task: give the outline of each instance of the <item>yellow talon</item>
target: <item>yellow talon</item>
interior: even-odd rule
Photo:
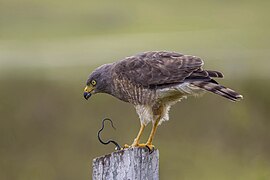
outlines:
[[[147,146],[151,151],[154,150],[155,146],[151,144],[146,144],[146,148]]]

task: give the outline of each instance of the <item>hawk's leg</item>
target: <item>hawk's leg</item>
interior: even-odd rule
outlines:
[[[143,131],[145,127],[145,126],[142,122],[141,125],[139,132],[137,136],[134,140],[133,144],[130,146],[135,147],[139,146],[139,142]]]
[[[152,129],[149,137],[146,143],[146,146],[150,148],[151,151],[154,147],[154,145],[152,144],[154,136],[155,136],[159,121],[160,121],[161,117],[160,115],[157,120],[153,123]]]
[[[132,147],[139,147],[142,145],[140,144],[139,143],[140,139],[142,134],[145,127],[146,126],[142,123],[141,122],[141,126],[137,136],[134,140],[134,141],[131,146]],[[126,144],[125,143],[124,148],[129,148],[130,146]]]

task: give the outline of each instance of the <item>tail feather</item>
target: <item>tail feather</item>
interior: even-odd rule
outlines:
[[[238,101],[244,98],[243,97],[243,96],[239,94],[233,90],[230,89],[218,84],[218,83],[211,81],[195,81],[197,82],[192,82],[192,84],[198,87],[206,90],[219,95],[224,97],[230,100],[236,102],[234,101]]]

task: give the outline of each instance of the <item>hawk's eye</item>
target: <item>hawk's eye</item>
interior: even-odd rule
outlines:
[[[92,80],[91,83],[94,87],[95,86],[97,82],[94,80]]]

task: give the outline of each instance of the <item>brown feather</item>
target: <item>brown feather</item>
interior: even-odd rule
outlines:
[[[114,68],[114,73],[122,76],[123,77],[128,79],[136,84],[139,84],[145,87],[156,86],[173,83],[179,83],[184,82],[185,78],[189,77],[193,72],[200,69],[204,62],[198,57],[171,52],[147,52],[145,53],[139,54],[135,56],[129,57],[117,63]],[[203,71],[205,73],[207,72]]]

